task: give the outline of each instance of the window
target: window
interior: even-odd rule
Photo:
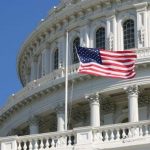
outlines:
[[[74,39],[76,40],[73,41],[73,51],[72,55],[73,63],[74,64],[79,62],[76,51],[76,47],[79,46],[80,46],[80,38],[78,37]]]
[[[54,70],[58,69],[58,60],[59,62],[58,58],[58,55],[59,53],[57,48],[54,52]]]
[[[128,49],[136,47],[135,46],[135,44],[134,31],[135,33],[134,28],[134,21],[130,19],[126,21],[125,21],[123,25],[123,32],[124,38],[123,36],[124,40],[124,49]]]
[[[105,49],[105,28],[104,27],[100,27],[96,32],[96,47],[99,48]]]

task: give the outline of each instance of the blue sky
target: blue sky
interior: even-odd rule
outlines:
[[[1,0],[0,3],[0,69],[0,107],[2,107],[12,93],[15,93],[21,89],[22,87],[18,78],[16,66],[16,60],[18,53],[19,50],[22,44],[26,39],[30,33],[34,30],[39,23],[41,19],[46,17],[47,16],[49,11],[53,6],[58,4],[59,0]]]

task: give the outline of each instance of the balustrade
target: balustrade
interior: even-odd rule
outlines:
[[[17,142],[17,150],[40,150],[56,148],[63,148],[71,146],[74,144],[74,139],[72,138],[72,134],[69,130],[69,132],[61,134],[56,134],[58,133],[52,134],[45,134],[30,136],[19,137],[19,140]]]
[[[144,139],[150,138],[150,121],[140,121],[142,122],[127,123],[119,124],[115,124],[98,127],[91,127],[77,128],[72,130],[61,132],[50,133],[38,134],[26,136],[14,137],[15,144],[14,145],[16,148],[10,150],[40,150],[57,149],[61,148],[65,149],[68,148],[72,149],[76,146],[79,146],[80,144],[90,144],[92,143],[103,147],[107,148],[108,144],[112,144],[116,143],[116,148],[117,146],[117,142],[123,146],[128,141],[132,140],[136,141],[137,139],[138,143],[140,140],[144,142],[145,140]],[[2,139],[0,139],[1,147],[6,144],[10,144],[11,143],[13,138],[11,137],[6,138]],[[86,134],[92,136],[85,136]],[[80,141],[82,137],[82,143]],[[88,134],[91,133],[93,134]],[[8,146],[3,146],[6,147]],[[5,150],[7,149],[2,149]]]

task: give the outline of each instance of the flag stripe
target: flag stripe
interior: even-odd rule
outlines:
[[[128,79],[134,78],[133,77],[137,74],[134,72],[130,72],[132,73],[128,74],[128,76],[123,76],[108,74],[100,72],[95,71],[97,72],[89,70],[81,70],[80,73],[83,74],[89,74],[97,76],[102,76],[114,78]]]
[[[87,48],[80,48],[80,46],[77,50],[79,59],[80,61],[80,65],[78,71],[79,73],[86,74],[90,74],[98,76],[102,76],[116,78],[129,79],[134,77],[136,73],[135,72],[134,67],[135,69],[135,61],[137,57],[135,52],[130,50],[124,51],[112,51],[95,49]],[[95,54],[92,53],[96,52],[95,53]]]
[[[128,71],[120,71],[120,70],[116,70],[116,69],[113,70],[112,67],[111,70],[110,69],[104,69],[99,67],[91,66],[91,67],[80,67],[79,70],[92,70],[92,71],[97,71],[97,72],[99,71],[103,73],[111,74],[110,73],[114,75],[122,75],[125,76],[128,75],[132,70],[128,70]],[[111,71],[111,72],[110,71]]]

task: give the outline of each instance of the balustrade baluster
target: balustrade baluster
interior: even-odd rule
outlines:
[[[100,142],[104,141],[103,134],[102,136],[102,131],[99,131],[99,138]]]
[[[23,146],[23,150],[27,150],[27,141],[23,141],[24,145]]]
[[[110,139],[112,142],[114,139],[114,130],[112,129],[109,131],[111,132]]]
[[[52,139],[51,146],[53,149],[55,147],[55,143],[54,139]]]
[[[71,146],[72,142],[71,139],[71,135],[69,135],[68,138],[68,146]]]
[[[128,137],[131,138],[133,136],[131,131],[131,127],[129,127],[128,130]]]
[[[122,138],[126,138],[126,135],[124,127],[122,130]]]
[[[120,130],[119,129],[115,130],[117,131],[116,136],[116,140],[118,140],[119,142],[120,138]]]
[[[98,133],[97,129],[96,131],[95,129],[93,132],[93,141],[96,142],[99,140]]]
[[[38,150],[38,139],[35,139],[34,148],[34,150]]]
[[[29,143],[29,150],[32,150],[33,147],[32,143],[33,145],[32,140],[30,140]]]
[[[49,147],[49,138],[46,138],[46,143],[45,146],[47,150]]]
[[[43,139],[40,139],[40,144],[39,148],[42,150],[44,147]]]
[[[145,136],[148,136],[148,132],[149,134],[148,130],[148,126],[147,125],[143,126],[145,127]]]
[[[141,125],[139,128],[139,136],[143,136],[143,130]]]
[[[108,133],[107,129],[106,131],[105,129],[105,140],[103,140],[107,142],[109,138]]]
[[[21,150],[22,149],[21,145],[21,141],[18,141],[18,146],[17,150]]]
[[[58,137],[57,140],[56,147],[61,147],[61,137]]]
[[[134,136],[139,136],[139,127],[135,126],[134,129]]]

